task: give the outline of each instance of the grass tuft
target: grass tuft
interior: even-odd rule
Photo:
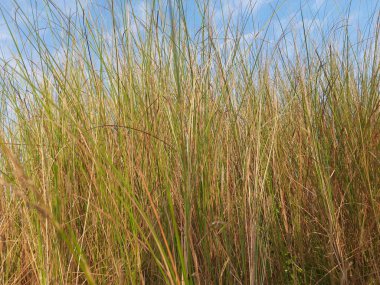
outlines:
[[[43,1],[46,18],[39,18],[32,0],[32,18],[19,6],[15,15],[1,9],[14,44],[12,61],[3,60],[0,78],[0,188],[0,284],[355,284],[375,284],[380,278],[380,64],[379,57],[380,13],[375,10],[366,36],[372,40],[356,42],[347,29],[333,28],[327,33],[319,30],[317,43],[307,27],[301,7],[302,24],[300,33],[284,26],[276,43],[265,40],[283,3],[278,4],[265,25],[250,39],[243,34],[254,9],[253,0],[238,23],[224,14],[222,28],[212,23],[213,7],[209,1],[195,1],[199,10],[200,28],[194,33],[188,22],[183,1],[151,1],[143,18],[128,0],[124,5],[112,0],[100,10],[112,20],[106,22],[94,11],[77,2],[76,13],[68,14],[51,1]]]

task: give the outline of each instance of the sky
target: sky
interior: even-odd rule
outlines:
[[[349,28],[354,39],[360,37],[358,30],[364,34],[369,27],[371,16],[380,12],[380,0],[254,0],[208,0],[212,4],[211,19],[221,32],[225,26],[226,21],[230,20],[232,28],[246,20],[243,35],[247,42],[259,39],[265,33],[265,40],[274,44],[282,34],[283,30],[296,32],[302,35],[303,25],[311,36],[315,35],[317,45],[321,34],[327,35],[332,29],[342,29],[344,23],[343,19],[348,19]],[[51,1],[66,15],[74,15],[78,7],[77,0],[1,0],[0,5],[1,14],[0,19],[0,58],[4,61],[10,59],[15,52],[11,34],[5,22],[10,23],[11,33],[14,29],[11,19],[20,18],[20,10],[29,18],[37,17],[41,28],[46,22],[46,1]],[[105,33],[109,32],[111,21],[104,9],[110,6],[110,0],[78,0],[87,14],[97,15],[103,22]],[[184,12],[188,22],[190,34],[195,35],[201,24],[201,19],[196,4],[204,1],[183,0]],[[146,12],[152,4],[151,0],[115,0],[118,7],[129,5],[140,19],[144,20]],[[47,35],[45,40],[53,43],[52,36]],[[170,0],[160,0],[165,3]]]

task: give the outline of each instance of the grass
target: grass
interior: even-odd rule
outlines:
[[[0,283],[5,284],[304,284],[376,284],[380,277],[380,116],[379,13],[374,10],[371,28],[367,35],[371,40],[355,44],[348,30],[332,32],[341,45],[334,44],[334,37],[321,33],[322,44],[317,47],[303,23],[301,40],[297,33],[284,29],[283,36],[274,46],[258,38],[248,41],[242,35],[245,17],[237,27],[226,17],[220,33],[210,20],[211,7],[206,0],[197,2],[202,19],[201,28],[194,37],[188,28],[182,1],[154,1],[144,21],[140,22],[133,9],[120,16],[118,3],[110,0],[107,12],[113,21],[109,33],[95,16],[81,10],[69,18],[49,1],[45,1],[48,17],[42,25],[38,17],[30,20],[21,8],[13,18],[1,9],[14,41],[14,60],[4,63],[1,74],[0,157]],[[264,37],[277,17],[275,11],[259,34]],[[59,57],[51,49],[51,40],[59,44]],[[49,41],[44,35],[51,32]]]

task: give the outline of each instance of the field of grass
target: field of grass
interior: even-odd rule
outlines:
[[[336,32],[331,26],[331,35],[323,34],[317,47],[304,25],[300,34],[283,29],[284,36],[271,45],[263,39],[276,17],[275,10],[256,38],[247,40],[242,34],[244,20],[239,27],[226,19],[222,27],[215,27],[211,19],[208,1],[196,1],[202,18],[201,28],[194,35],[189,32],[182,1],[153,1],[144,22],[140,22],[132,10],[122,15],[110,0],[107,7],[113,24],[107,34],[95,17],[80,11],[71,19],[47,0],[48,18],[45,29],[40,29],[38,17],[30,20],[21,9],[10,18],[1,10],[14,40],[14,59],[1,65],[0,84],[0,284],[379,284],[380,276],[380,12],[374,10],[367,35],[369,41],[354,42],[342,21]],[[60,45],[60,53],[53,53],[43,33],[50,30]],[[28,55],[25,46],[34,51]]]

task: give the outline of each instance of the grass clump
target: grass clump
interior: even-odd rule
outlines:
[[[68,15],[51,1],[44,1],[46,18],[30,17],[20,8],[12,18],[3,8],[2,13],[14,41],[14,58],[3,63],[1,78],[0,186],[0,283],[5,284],[217,284],[375,284],[380,278],[380,118],[379,13],[375,11],[368,34],[371,40],[354,43],[348,31],[331,31],[333,35],[322,34],[317,46],[303,21],[302,36],[284,27],[278,41],[269,43],[263,39],[275,21],[277,6],[267,23],[253,40],[243,36],[244,25],[252,15],[253,6],[236,26],[230,18],[225,18],[221,30],[212,23],[212,5],[205,1],[196,1],[200,16],[200,29],[194,34],[188,26],[183,1],[171,1],[151,1],[143,20],[130,3],[124,5],[112,0],[102,10],[110,19],[106,24],[94,11],[90,13],[78,1],[75,13]]]

